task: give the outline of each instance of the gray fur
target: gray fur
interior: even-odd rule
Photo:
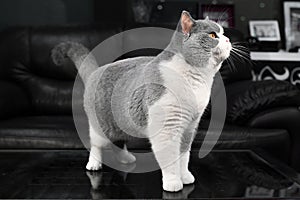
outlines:
[[[195,20],[194,25],[192,29],[190,34],[186,36],[181,33],[181,27],[178,23],[177,29],[174,34],[170,44],[166,50],[177,53],[181,53],[185,58],[186,62],[193,66],[198,67],[203,67],[207,66],[208,61],[211,56],[210,52],[212,48],[216,47],[218,43],[217,41],[207,36],[207,34],[213,32],[219,32],[220,30],[217,24],[205,19],[206,20]]]
[[[113,141],[120,140],[128,140],[131,136],[123,132],[116,122],[116,117],[123,120],[132,120],[132,122],[123,122],[129,125],[133,123],[139,127],[146,127],[148,118],[148,107],[151,105],[161,97],[165,91],[162,78],[161,78],[158,66],[159,59],[152,57],[136,57],[138,58],[127,59],[101,67],[91,75],[87,84],[85,96],[85,109],[87,113],[93,113],[95,108],[97,118],[91,121],[97,120],[104,134]],[[117,104],[119,112],[118,116],[114,116],[111,109],[113,90],[117,88],[119,90],[125,92],[122,94],[116,94],[120,96],[114,98],[118,100]],[[138,135],[137,130],[129,126],[126,132],[130,131],[132,135]],[[122,115],[128,108],[130,117]],[[157,57],[163,56],[166,59],[170,58],[170,54],[164,54]],[[130,95],[128,103],[124,96],[126,95]],[[97,87],[95,95],[94,93],[94,87]],[[139,83],[141,87],[136,87]],[[124,106],[129,104],[129,108]],[[154,84],[146,84],[148,83],[156,83]],[[116,85],[119,80],[120,82]]]

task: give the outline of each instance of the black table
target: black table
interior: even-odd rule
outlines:
[[[246,150],[224,151],[213,151],[208,156],[203,159],[199,159],[196,151],[192,152],[191,170],[197,179],[194,184],[184,186],[183,191],[175,193],[170,193],[162,191],[161,175],[160,171],[144,173],[126,173],[114,170],[105,166],[101,172],[85,172],[85,165],[87,160],[88,152],[83,150],[58,150],[56,151],[0,151],[0,198],[5,199],[65,199],[69,198],[84,199],[96,199],[111,198],[120,199],[125,198],[130,199],[135,198],[176,199],[195,198],[193,199],[210,198],[225,198],[229,199],[256,198],[269,198],[278,199],[278,197],[295,199],[300,197],[300,175],[282,163],[274,159],[265,153],[260,151],[255,152]]]

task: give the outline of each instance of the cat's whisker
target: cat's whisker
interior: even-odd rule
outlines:
[[[232,50],[240,52],[247,54],[248,51],[244,50],[246,49],[241,49],[234,47],[233,46]]]
[[[233,72],[236,72],[237,70],[237,69],[234,63],[230,57],[229,60],[230,65],[228,66],[230,66],[230,70]]]
[[[249,52],[250,51],[246,52],[240,51],[236,49],[234,49],[230,52],[232,53],[231,55],[235,58],[243,62],[247,61],[248,62],[252,65],[255,65],[256,62],[252,60],[251,59]]]
[[[246,44],[247,46],[247,43],[245,42],[232,42],[232,45],[235,46],[244,46],[244,48]]]
[[[237,52],[232,53],[235,54],[236,54],[237,57],[242,61],[251,61],[250,57],[249,57]]]
[[[234,48],[233,47],[232,52],[238,53],[236,54],[241,55],[247,58],[251,58],[250,57],[249,53],[245,52],[245,51]]]
[[[237,47],[233,46],[233,49],[241,51],[247,54],[250,54],[249,49],[245,47]]]
[[[223,27],[224,27],[224,25],[228,19],[229,20],[233,18],[231,17],[227,18],[225,19],[227,20],[218,21],[219,24]]]
[[[232,43],[234,44],[231,45],[235,48],[239,48],[244,49],[248,51],[249,51],[249,49],[243,45],[245,45],[246,44],[242,45]]]
[[[224,15],[225,15],[228,10],[228,7],[227,9],[223,11],[221,15],[218,17],[217,22],[218,24],[220,21],[224,21],[222,19]],[[223,27],[224,22],[221,24]]]
[[[231,50],[230,55],[226,60],[228,64],[231,71],[236,71],[237,69],[234,61],[232,60],[235,59],[236,59],[236,55],[233,54],[236,54],[232,51]]]
[[[232,52],[231,56],[233,56],[231,57],[240,62],[244,62],[246,60],[242,58],[238,55],[233,52]]]
[[[229,68],[232,72],[237,71],[237,69],[234,63],[235,62],[233,62],[231,57],[227,58],[226,60],[228,64]]]
[[[241,46],[233,46],[233,48],[243,50],[247,52],[249,52],[249,49],[247,47]]]
[[[246,55],[244,55],[240,52],[233,50],[232,51],[233,54],[231,55],[236,55],[238,59],[239,57],[239,60],[246,61],[252,61],[249,59],[251,58]]]
[[[234,71],[237,71],[237,67],[233,60],[232,56],[230,59],[233,67]]]
[[[246,60],[250,59],[250,58],[249,54],[247,54],[243,52],[236,50],[232,50],[232,52],[237,54],[237,55],[242,57],[246,59]]]
[[[243,44],[244,45],[248,43],[246,42],[240,42],[236,41],[231,43],[233,44],[231,45],[238,45]]]
[[[239,54],[234,51],[232,51],[231,54],[231,56],[235,58],[236,59],[241,60],[243,58],[239,57]]]
[[[247,61],[250,65],[255,66],[257,63],[257,61],[252,60],[250,54],[249,49],[246,48],[245,50],[241,50],[243,51],[233,48],[231,52],[231,54],[233,57],[237,57],[236,56],[240,59],[243,59],[243,62]]]
[[[235,47],[234,46],[232,50],[237,52],[245,56],[250,58],[250,53],[248,49],[240,49]]]

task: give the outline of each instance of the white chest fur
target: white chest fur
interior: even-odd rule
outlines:
[[[206,107],[209,101],[213,79],[214,74],[212,74],[213,72],[209,70],[203,69],[198,69],[190,65],[185,61],[181,55],[175,55],[171,60],[162,62],[160,68],[164,82],[167,92],[171,93],[175,98],[173,103],[179,104],[188,109],[192,109],[191,111],[199,113],[200,112],[201,114]]]

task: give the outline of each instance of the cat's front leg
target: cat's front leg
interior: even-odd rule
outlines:
[[[180,141],[178,141],[180,138],[175,139],[175,138],[170,137],[171,133],[163,132],[153,138],[149,138],[152,145],[152,149],[158,163],[160,167],[162,172],[162,176],[163,188],[166,191],[172,192],[176,192],[182,189],[183,188],[183,184],[181,179],[180,168]]]
[[[180,155],[181,149],[182,137],[189,124],[192,117],[190,111],[178,102],[178,99],[171,95],[168,93],[163,97],[155,104],[149,108],[148,131],[148,135],[152,148],[153,152],[160,167],[162,172],[163,190],[171,192],[175,192],[181,190],[183,187],[183,183],[181,177],[181,169]]]
[[[175,117],[171,120],[171,117],[165,117],[161,114],[161,110],[157,109],[152,109],[149,113],[150,118],[149,123],[148,131],[150,143],[151,143],[153,152],[160,167],[162,172],[163,190],[171,192],[175,192],[181,190],[183,186],[180,173],[180,151],[181,139],[184,129],[181,121],[173,120]],[[169,113],[165,112],[167,114],[164,116],[174,116]]]

